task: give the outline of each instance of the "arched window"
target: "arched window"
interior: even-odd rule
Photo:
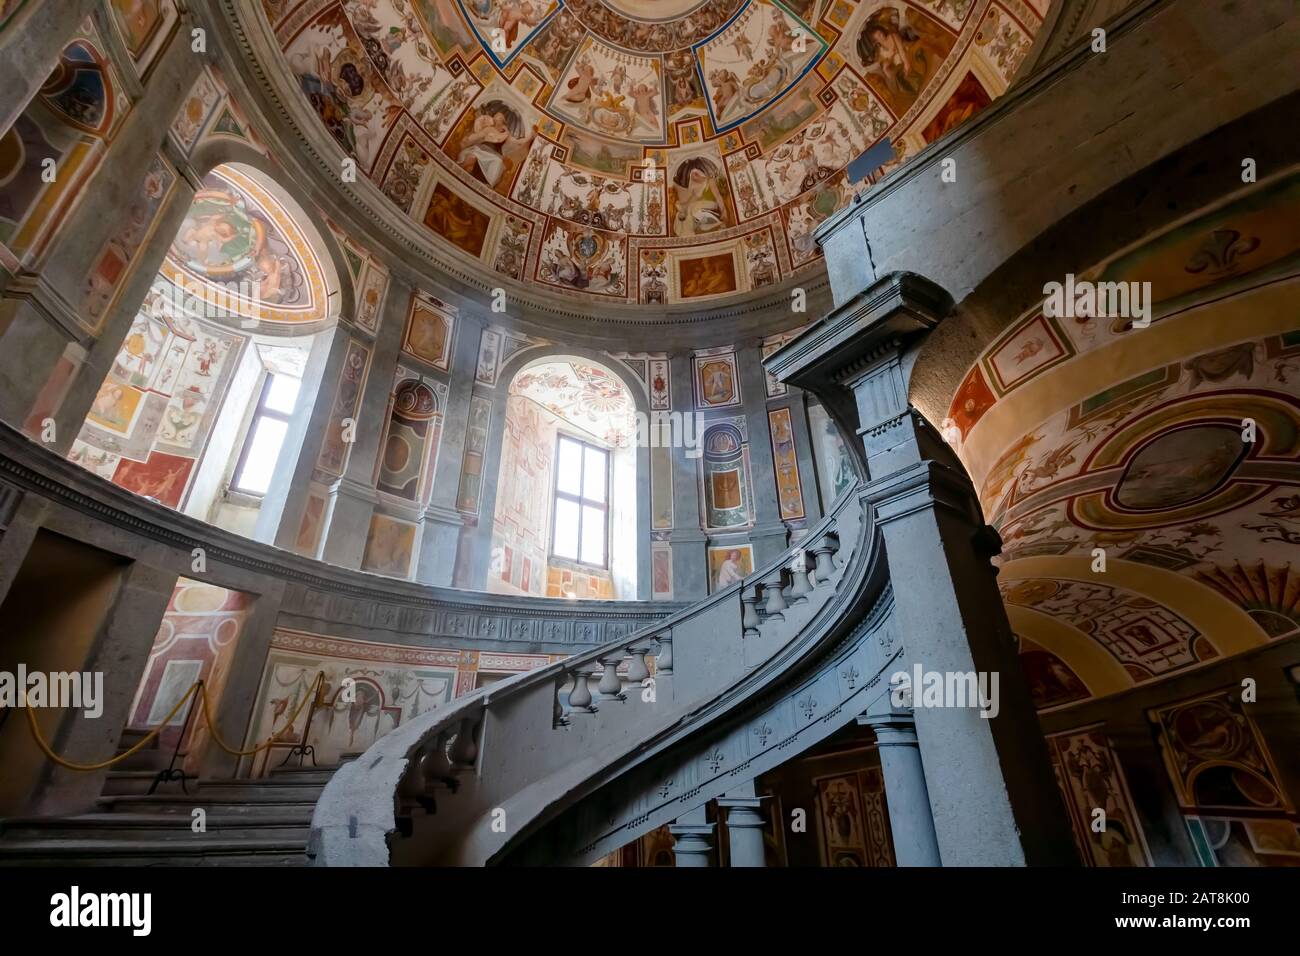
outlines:
[[[509,384],[486,589],[491,591],[586,599],[633,599],[637,593],[637,457],[635,403],[629,387],[608,368],[586,359],[557,357],[538,361],[522,369]]]

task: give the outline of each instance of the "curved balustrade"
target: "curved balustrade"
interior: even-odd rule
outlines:
[[[503,861],[556,820],[567,824],[550,862],[586,859],[614,838],[623,842],[710,799],[723,786],[733,765],[720,753],[713,767],[716,786],[702,779],[691,789],[668,785],[663,806],[627,824],[616,811],[606,814],[584,798],[622,775],[642,773],[647,759],[678,749],[689,736],[734,722],[747,707],[813,668],[827,651],[840,645],[885,593],[883,562],[872,523],[862,509],[855,486],[807,536],[813,548],[792,548],[748,578],[638,633],[479,692],[397,728],[333,777],[316,808],[309,851],[324,865],[477,865]]]

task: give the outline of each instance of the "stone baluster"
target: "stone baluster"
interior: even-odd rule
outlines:
[[[746,585],[741,592],[743,637],[755,637],[759,636],[758,628],[760,621],[756,606],[759,600],[758,585]]]
[[[588,681],[588,674],[580,667],[572,671],[573,686],[569,696],[570,713],[596,713],[598,709],[594,704]]]
[[[656,658],[656,670],[659,675],[671,675],[673,671],[672,648],[672,635],[670,630],[657,636],[656,640],[659,644],[659,651]]]
[[[627,672],[627,678],[629,683],[636,687],[640,687],[650,674],[646,659],[650,649],[648,645],[635,645],[628,648],[631,659]]]
[[[805,603],[813,589],[809,576],[806,560],[806,552],[799,548],[793,555],[790,569],[791,575],[790,595],[792,604]]]
[[[616,670],[624,657],[622,650],[598,659],[604,670],[596,687],[602,701],[626,701],[627,697],[622,688],[622,681]]]
[[[436,735],[433,743],[422,749],[414,762],[414,766],[403,778],[399,788],[400,795],[407,801],[416,803],[427,813],[436,812],[436,804],[432,796],[439,787],[445,787],[454,791],[457,786],[453,767],[447,756],[447,736],[444,730]]]
[[[815,558],[815,564],[814,575],[818,584],[824,583],[830,579],[836,567],[834,556],[839,546],[838,536],[833,532],[827,532],[821,536],[811,550]]]
[[[451,745],[449,755],[453,769],[460,771],[471,769],[475,766],[479,750],[477,739],[477,731],[481,727],[480,715],[462,718],[454,740]]]
[[[784,568],[777,568],[767,577],[763,579],[763,594],[766,599],[766,621],[784,621],[784,611],[788,608],[783,591],[786,572]]]

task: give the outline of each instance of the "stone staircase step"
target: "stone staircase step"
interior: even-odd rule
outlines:
[[[106,777],[103,793],[107,795],[132,794],[142,794],[146,793],[156,777],[158,768],[152,769],[127,769],[110,771]]]
[[[232,817],[209,815],[205,818],[206,833],[195,833],[191,828],[191,816],[175,814],[120,814],[106,813],[66,817],[11,819],[0,821],[0,831],[7,845],[54,841],[76,842],[87,839],[101,839],[133,844],[160,841],[184,843],[214,836],[224,839],[246,839],[281,840],[287,843],[297,841],[305,848],[310,831],[310,816],[284,814]]]
[[[93,812],[73,816],[0,819],[0,865],[31,866],[305,866],[305,853],[314,805],[338,766],[316,767],[278,767],[262,778],[188,780],[188,794],[175,781],[164,783],[152,794],[146,793],[156,774],[153,770],[132,768],[109,773],[110,782]],[[191,830],[194,808],[206,810],[206,831],[198,834]]]
[[[292,781],[276,781],[265,779],[256,781],[244,780],[212,781],[199,781],[197,789],[193,784],[188,785],[191,792],[200,795],[202,799],[241,800],[292,800],[296,802],[314,802],[318,800],[325,784],[305,784]],[[174,795],[179,791],[178,787],[170,792]]]
[[[191,843],[162,839],[123,840],[82,838],[0,842],[0,862],[6,865],[67,866],[303,866],[307,864],[302,841],[277,838],[228,838],[197,834]]]
[[[188,818],[194,808],[201,807],[210,814],[260,816],[268,812],[291,813],[306,813],[309,817],[316,804],[313,800],[283,799],[274,794],[272,799],[255,800],[194,794],[189,795],[167,792],[151,796],[129,795],[101,797],[96,803],[109,813],[183,815]]]
[[[314,768],[309,766],[304,768],[288,767],[272,769],[268,777],[262,779],[277,781],[292,782],[298,784],[318,784],[323,787],[332,778],[338,767]]]

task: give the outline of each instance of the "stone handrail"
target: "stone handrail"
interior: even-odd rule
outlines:
[[[783,676],[797,673],[829,640],[842,636],[885,590],[873,525],[861,506],[855,485],[806,536],[810,548],[790,548],[771,564],[707,599],[629,637],[485,689],[398,727],[337,773],[324,792],[314,814],[309,852],[320,865],[479,865],[501,861],[522,840],[647,754],[719,720]],[[702,788],[682,795],[682,813],[712,796]],[[653,672],[647,659],[656,650]]]

